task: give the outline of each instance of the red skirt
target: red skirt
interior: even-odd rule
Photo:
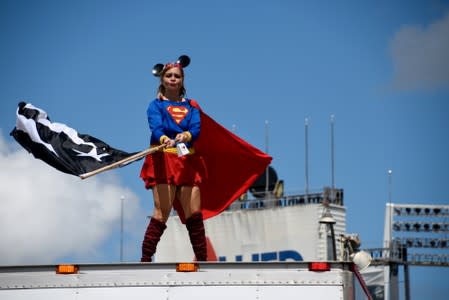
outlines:
[[[150,155],[147,155],[143,164],[140,175],[145,184],[145,188],[149,189],[158,184],[171,184],[179,186],[197,186],[207,178],[207,170],[203,158],[196,154],[191,154],[180,157],[175,153],[163,151],[159,151]]]

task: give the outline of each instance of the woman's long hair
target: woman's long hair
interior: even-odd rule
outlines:
[[[157,98],[162,98],[160,97],[165,96],[165,88],[162,83],[164,77],[166,72],[173,67],[166,67],[161,71],[160,76],[160,84],[158,88],[157,94]],[[178,68],[181,70],[182,82],[182,86],[179,92],[179,96],[181,97],[185,97],[186,93],[186,90],[184,84],[184,73],[183,68]]]

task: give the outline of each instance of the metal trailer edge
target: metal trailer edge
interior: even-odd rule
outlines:
[[[108,299],[194,299],[264,299],[342,299],[347,300],[371,299],[364,282],[353,263],[347,262],[202,262],[198,263],[135,263],[48,265],[14,266],[0,266],[0,299],[16,300],[29,299],[41,300],[56,299],[67,299],[86,300],[107,298]],[[193,267],[198,269],[180,270],[182,266]]]

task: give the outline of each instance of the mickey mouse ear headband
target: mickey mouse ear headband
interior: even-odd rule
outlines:
[[[153,69],[152,70],[152,74],[157,77],[161,77],[160,76],[162,72],[165,68],[176,67],[184,68],[188,66],[190,63],[190,58],[186,55],[181,55],[176,62],[172,63],[165,64],[165,65],[159,63],[159,64],[154,65]]]

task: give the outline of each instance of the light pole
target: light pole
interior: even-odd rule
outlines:
[[[121,202],[121,214],[120,231],[120,262],[123,262],[123,230],[124,220],[123,216],[124,210],[124,198],[126,198],[122,195],[120,198]]]
[[[334,226],[336,222],[331,213],[329,208],[329,204],[323,203],[324,209],[324,211],[319,221],[320,224],[328,225],[330,227],[331,233],[332,249],[333,261],[336,261],[337,256],[336,254],[335,235],[334,230]]]

